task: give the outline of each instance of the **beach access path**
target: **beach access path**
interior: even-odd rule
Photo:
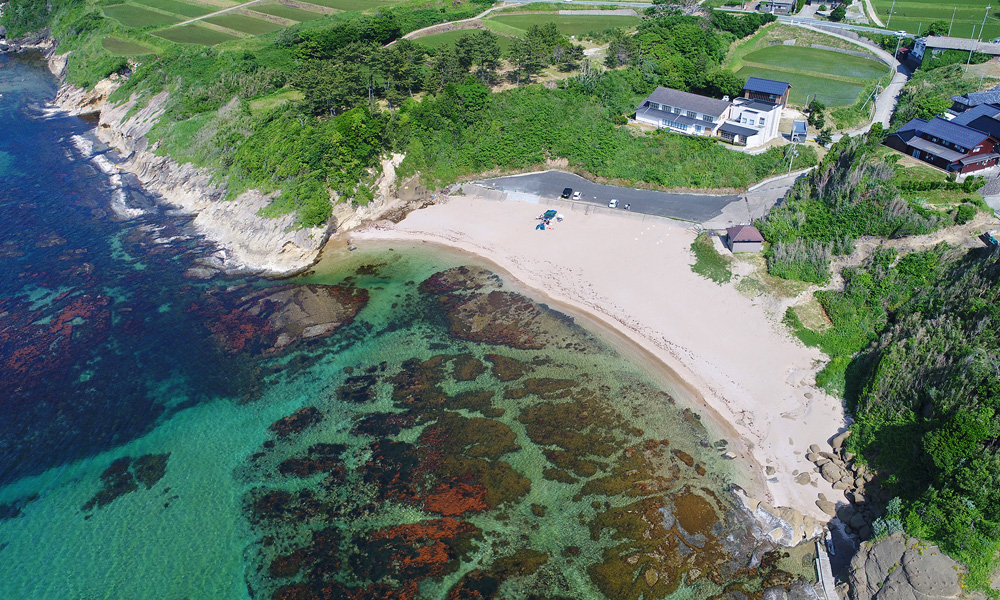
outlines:
[[[455,196],[442,203],[411,212],[400,223],[380,222],[349,233],[350,243],[400,240],[438,243],[483,257],[538,294],[540,300],[595,324],[595,330],[608,330],[673,383],[670,393],[703,415],[714,435],[727,437],[740,465],[757,472],[760,488],[747,491],[777,506],[789,506],[823,521],[830,519],[814,504],[820,491],[833,501],[844,501],[844,495],[818,476],[804,456],[812,443],[823,445],[847,426],[841,402],[814,386],[815,374],[825,361],[823,354],[792,337],[780,320],[782,315],[769,314],[761,301],[741,294],[733,283],[720,286],[693,273],[690,247],[696,235],[690,224],[608,210],[568,211],[565,220],[544,231],[535,231],[536,217],[549,206],[515,201],[499,201]]]

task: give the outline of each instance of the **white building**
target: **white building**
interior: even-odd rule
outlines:
[[[679,132],[696,135],[714,136],[722,123],[729,118],[731,103],[727,100],[719,100],[687,92],[661,87],[656,88],[636,109],[636,121]]]
[[[779,136],[779,126],[782,108],[779,104],[762,100],[738,98],[733,101],[730,113],[730,119],[720,126],[718,135],[736,144],[742,144],[750,148],[762,145]]]

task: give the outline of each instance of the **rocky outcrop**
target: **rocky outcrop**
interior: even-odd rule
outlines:
[[[752,516],[758,529],[757,534],[761,539],[765,537],[777,544],[787,547],[793,547],[806,540],[811,540],[824,534],[824,525],[811,517],[789,507],[774,507],[767,503],[750,497],[741,489],[737,488],[733,491],[745,508]]]
[[[963,598],[960,582],[961,565],[940,552],[937,547],[923,545],[915,539],[907,539],[903,533],[897,533],[879,542],[864,544],[850,562],[850,600],[942,600]]]
[[[846,533],[855,535],[861,539],[868,539],[871,534],[871,524],[882,512],[883,505],[889,499],[884,491],[872,487],[874,476],[867,466],[854,461],[855,456],[845,448],[845,443],[850,431],[845,431],[830,440],[830,452],[822,450],[816,443],[810,446],[806,458],[816,466],[816,470],[822,478],[831,483],[834,489],[844,491],[849,503],[838,506],[821,494],[816,503],[819,508],[829,515],[837,517],[844,525]]]

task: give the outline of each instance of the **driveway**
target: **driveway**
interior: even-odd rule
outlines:
[[[564,188],[568,187],[583,194],[583,198],[578,202],[607,206],[610,199],[619,199],[619,210],[626,204],[631,204],[630,211],[700,223],[711,219],[721,214],[724,207],[741,198],[737,195],[720,195],[671,193],[598,184],[571,173],[559,171],[544,172],[489,179],[475,182],[486,187],[539,195],[543,199],[559,198]]]

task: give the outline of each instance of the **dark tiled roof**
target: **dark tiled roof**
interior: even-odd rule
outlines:
[[[955,162],[965,157],[965,154],[946,148],[920,137],[913,137],[907,142],[910,147],[918,149],[943,159],[950,163]]]
[[[743,89],[752,91],[780,96],[784,94],[790,86],[789,83],[754,77],[749,77]]]
[[[976,155],[963,158],[959,162],[964,165],[981,162],[994,159],[1000,157],[1000,154],[994,153],[990,153],[988,154]]]
[[[693,111],[718,117],[730,106],[730,102],[663,87],[657,87],[645,100],[643,104],[649,101]]]
[[[689,125],[700,125],[709,129],[713,129],[719,124],[716,122],[710,122],[699,119],[693,118],[680,114],[653,109],[648,106],[648,102],[644,102],[641,106],[636,109],[637,116],[641,115],[659,120],[666,119],[678,123]]]
[[[1000,113],[1000,107],[992,104],[981,103],[974,105],[966,111],[961,113],[951,120],[952,123],[968,126],[971,126],[971,123],[981,117],[996,118]]]
[[[988,137],[986,133],[959,124],[953,123],[939,117],[936,117],[920,128],[920,132],[963,147],[971,149]]]
[[[926,125],[927,121],[919,118],[914,118],[909,121],[892,134],[900,138],[902,141],[907,142],[914,137],[923,126]]]
[[[738,242],[763,242],[764,239],[756,227],[749,225],[740,225],[733,227],[727,228],[727,234],[731,243]]]
[[[749,137],[760,133],[758,130],[741,126],[733,122],[727,121],[719,129],[726,132],[740,135],[745,137]]]
[[[995,103],[1000,102],[1000,85],[988,90],[968,93],[958,96],[953,96],[950,100],[969,106],[975,106],[990,103]]]
[[[936,49],[952,49],[969,51],[973,49],[978,52],[994,55],[1000,54],[1000,44],[987,42],[982,42],[971,39],[943,36],[928,36],[924,42],[927,48]]]

